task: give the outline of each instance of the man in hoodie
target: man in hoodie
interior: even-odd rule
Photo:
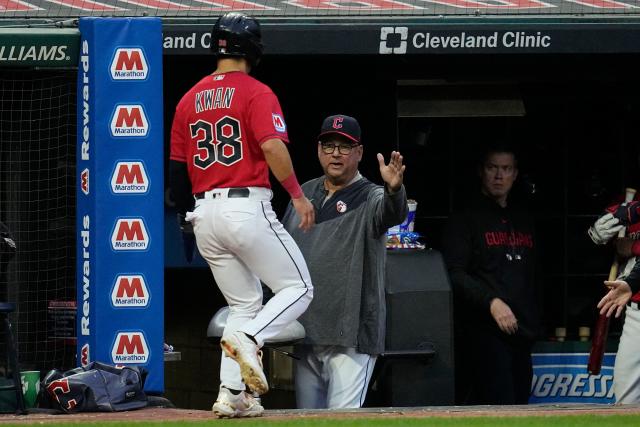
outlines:
[[[509,196],[518,174],[517,160],[513,150],[505,146],[487,149],[479,165],[481,184],[480,193],[470,200],[465,210],[452,215],[445,231],[443,251],[455,295],[456,332],[458,392],[459,404],[527,404],[529,397],[532,378],[531,348],[539,328],[536,288],[534,282],[534,244],[533,221],[527,213],[512,206]]]

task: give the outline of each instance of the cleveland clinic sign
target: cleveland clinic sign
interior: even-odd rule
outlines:
[[[540,31],[531,32],[523,31],[512,31],[480,33],[470,33],[463,31],[456,33],[435,33],[420,31],[410,32],[408,27],[382,27],[380,31],[380,39],[379,54],[406,54],[409,43],[414,49],[439,50],[478,49],[482,50],[501,49],[520,49],[524,48],[543,49],[551,47],[553,37]]]
[[[365,21],[358,23],[340,24],[335,22],[319,24],[301,22],[284,25],[276,23],[267,23],[262,26],[266,55],[414,55],[437,54],[498,54],[617,53],[640,53],[640,23],[618,22],[598,23],[564,22],[559,21],[530,23],[488,22],[483,24],[471,23],[442,24],[436,23],[410,23],[394,26]],[[164,55],[208,54],[210,43],[210,25],[190,25],[164,25],[163,34]]]

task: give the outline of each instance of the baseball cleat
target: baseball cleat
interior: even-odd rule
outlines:
[[[226,355],[232,358],[239,364],[242,378],[245,383],[251,390],[259,395],[266,393],[269,389],[267,380],[263,371],[261,358],[262,353],[258,347],[247,335],[242,332],[237,331],[229,335],[221,337],[221,346]]]
[[[236,395],[232,393],[225,387],[221,386],[218,396],[212,407],[212,410],[217,417],[223,418],[257,417],[262,415],[264,409],[260,404],[257,399],[245,391],[243,391]]]

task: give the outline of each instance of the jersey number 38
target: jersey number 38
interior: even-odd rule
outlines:
[[[194,155],[193,160],[195,166],[201,169],[206,169],[216,162],[228,167],[242,159],[242,146],[240,125],[239,121],[229,116],[225,116],[213,124],[204,120],[200,120],[190,125],[191,138],[195,139],[199,150],[198,154]]]

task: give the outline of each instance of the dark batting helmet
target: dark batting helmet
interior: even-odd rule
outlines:
[[[218,57],[239,57],[246,58],[253,67],[258,64],[263,50],[260,26],[257,20],[241,13],[231,12],[221,16],[214,25],[211,34],[211,51]]]

